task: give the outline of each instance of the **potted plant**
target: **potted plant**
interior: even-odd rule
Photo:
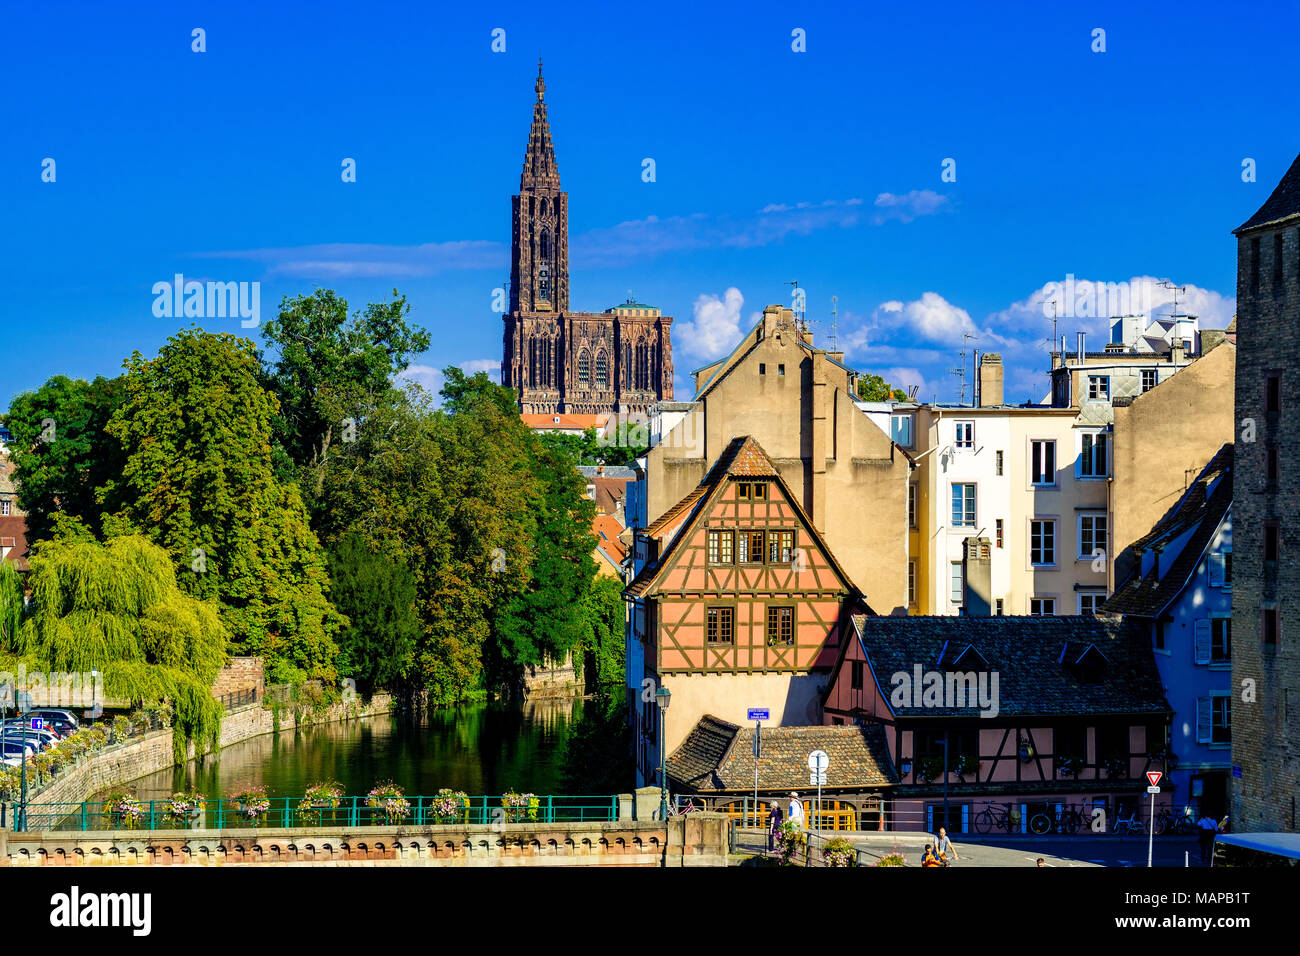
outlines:
[[[236,808],[239,815],[247,818],[251,825],[256,826],[258,821],[270,808],[270,803],[264,786],[255,786],[247,788],[232,795],[231,799],[236,803]]]
[[[928,756],[921,759],[918,771],[918,775],[923,782],[931,782],[943,776],[943,758],[936,756]]]
[[[907,866],[905,858],[900,852],[891,852],[881,857],[875,864],[876,867],[903,867]]]
[[[186,827],[197,825],[201,816],[204,795],[195,789],[191,788],[173,793],[165,808],[165,814],[166,818],[181,826]]]
[[[404,797],[404,788],[388,781],[375,785],[367,796],[367,806],[383,809],[385,822],[390,824],[399,822],[410,813],[410,802]]]
[[[298,809],[305,820],[314,824],[320,823],[326,810],[336,809],[340,804],[344,788],[338,781],[318,781],[307,788],[303,800],[298,804]]]
[[[1108,778],[1127,778],[1129,771],[1129,758],[1117,756],[1105,758],[1103,764]]]
[[[142,818],[144,812],[142,803],[136,797],[134,790],[130,788],[120,788],[109,791],[105,796],[103,802],[105,812],[109,814],[115,829],[132,829],[136,827]]]
[[[786,866],[793,865],[795,860],[804,852],[807,841],[806,834],[794,822],[785,822],[777,833],[776,846],[778,855],[781,865]]]
[[[438,791],[433,800],[431,807],[432,814],[439,823],[452,823],[461,820],[469,806],[469,799],[467,794],[447,788],[443,788]]]
[[[977,757],[967,754],[962,754],[957,757],[956,766],[956,771],[959,777],[963,777],[969,774],[978,778],[981,762]]]
[[[1056,759],[1056,766],[1059,776],[1066,777],[1077,777],[1083,763],[1082,758],[1075,756],[1063,756]]]
[[[506,810],[507,819],[513,822],[518,822],[523,819],[536,820],[540,803],[539,799],[532,793],[517,793],[512,790],[506,792],[501,799],[501,804]]]
[[[842,837],[835,837],[828,841],[823,848],[822,853],[823,860],[828,867],[854,867],[858,865],[858,856],[856,847],[848,840]]]

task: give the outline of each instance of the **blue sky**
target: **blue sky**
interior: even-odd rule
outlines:
[[[0,73],[6,100],[0,143],[5,361],[0,367],[0,404],[56,374],[114,374],[133,349],[150,356],[185,320],[154,316],[153,284],[173,278],[260,283],[264,319],[284,296],[333,286],[356,307],[403,290],[435,341],[410,374],[432,385],[446,364],[493,369],[501,358],[501,318],[490,303],[508,275],[510,196],[518,187],[539,52],[546,60],[547,97],[562,181],[570,197],[573,308],[598,311],[634,294],[673,315],[679,398],[690,397],[684,373],[726,351],[767,303],[790,301],[789,280],[799,280],[820,345],[829,331],[831,296],[838,296],[838,338],[851,364],[921,388],[921,398],[956,399],[956,355],[969,331],[976,347],[1005,354],[1009,401],[1042,398],[1051,321],[1043,317],[1041,289],[1068,276],[1111,282],[1169,278],[1188,287],[1189,310],[1221,328],[1234,312],[1235,244],[1229,232],[1260,206],[1300,148],[1300,112],[1293,61],[1276,54],[1279,41],[1300,35],[1300,3],[1047,6],[950,4],[601,4],[85,3],[9,4],[0,41]],[[1087,329],[1100,344],[1104,319],[1063,319],[1061,332]],[[205,328],[248,334],[236,319],[200,319]],[[357,182],[341,181],[342,159],[356,159]],[[191,51],[193,28],[206,30],[206,53]],[[491,52],[493,29],[505,29],[506,53]],[[792,51],[792,30],[805,30],[806,52]],[[655,159],[656,181],[642,181],[643,159]],[[1242,182],[1244,160],[1256,162],[1257,182]],[[956,182],[940,178],[946,158],[956,160]],[[55,160],[55,182],[42,182],[44,159]],[[1093,52],[1095,29],[1105,30],[1105,52]]]

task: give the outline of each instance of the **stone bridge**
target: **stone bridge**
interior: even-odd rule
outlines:
[[[269,829],[90,831],[0,832],[0,866],[202,865],[207,866],[272,865],[307,866],[612,866],[657,867],[726,866],[728,859],[729,819],[723,814],[695,813],[668,819],[667,825],[653,820],[624,820],[609,822],[514,823],[494,825],[370,826],[355,828],[316,827]]]

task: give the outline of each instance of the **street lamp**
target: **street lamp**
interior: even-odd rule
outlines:
[[[654,694],[660,711],[659,732],[660,757],[661,799],[659,817],[661,821],[666,821],[668,813],[666,778],[666,732],[666,712],[670,704],[671,692],[661,684]]]

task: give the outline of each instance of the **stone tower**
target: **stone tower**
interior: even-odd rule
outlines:
[[[1233,763],[1241,768],[1241,776],[1232,778],[1232,824],[1234,831],[1296,831],[1300,780],[1300,560],[1300,459],[1293,436],[1300,418],[1300,160],[1298,156],[1266,203],[1238,230],[1237,341],[1235,396],[1237,478],[1233,503],[1232,662],[1234,691],[1230,713]]]
[[[516,391],[523,414],[587,414],[618,413],[643,417],[654,403],[674,397],[670,327],[673,319],[656,308],[631,300],[599,313],[571,312],[569,306],[568,195],[562,191],[544,96],[545,86],[540,61],[532,119],[518,194],[512,198],[512,251],[509,308],[504,321],[502,384]]]

